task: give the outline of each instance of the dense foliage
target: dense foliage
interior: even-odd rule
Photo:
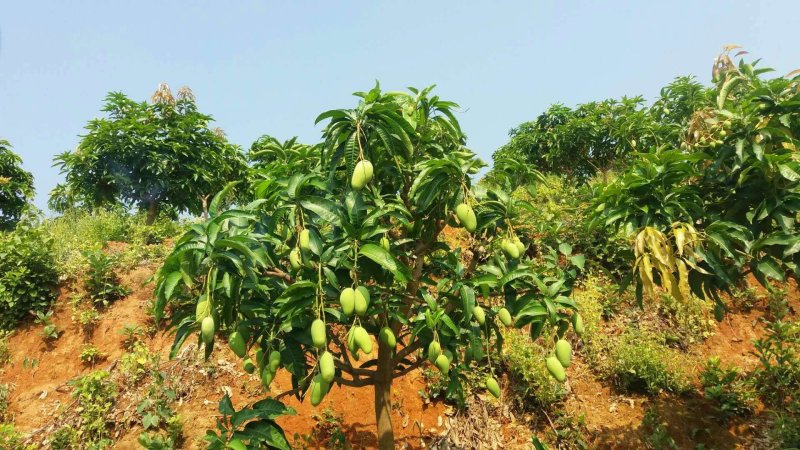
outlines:
[[[12,232],[0,232],[0,330],[13,328],[30,311],[45,311],[56,297],[57,274],[52,251],[52,241],[37,228],[34,219],[24,218]]]
[[[189,335],[200,329],[207,356],[213,349],[215,331],[227,331],[231,347],[268,387],[279,365],[291,373],[295,393],[319,404],[332,383],[356,387],[374,385],[380,448],[393,448],[393,435],[389,412],[392,379],[406,374],[430,360],[448,380],[448,392],[458,398],[469,364],[488,365],[490,375],[503,340],[498,325],[530,326],[533,339],[547,326],[558,327],[553,336],[563,335],[576,317],[574,304],[568,296],[583,258],[563,244],[541,263],[529,260],[515,230],[523,211],[532,207],[494,185],[471,189],[471,178],[483,164],[464,145],[466,140],[454,115],[455,104],[432,95],[431,88],[403,93],[383,93],[377,88],[357,95],[361,102],[353,109],[332,110],[319,115],[317,122],[328,120],[323,146],[305,147],[269,141],[269,156],[261,159],[295,168],[256,182],[256,200],[237,209],[220,212],[218,202],[227,192],[221,192],[211,204],[211,220],[195,226],[180,240],[158,274],[157,313],[160,317],[168,306],[177,327],[176,350]],[[466,249],[448,245],[438,237],[446,226],[462,226],[472,234]],[[548,357],[548,367],[561,382],[569,362],[567,341],[558,341],[556,356]],[[485,387],[497,396],[501,392],[492,374]],[[240,438],[261,443],[257,434],[239,434]],[[378,343],[376,359],[373,353],[372,335]]]
[[[719,302],[716,290],[729,288],[749,272],[766,286],[770,279],[784,280],[786,273],[800,274],[800,233],[796,220],[800,207],[800,164],[796,156],[799,143],[796,137],[800,131],[800,77],[766,79],[761,76],[771,69],[759,69],[744,61],[734,64],[726,53],[719,58],[716,67],[715,105],[695,110],[680,141],[642,156],[595,198],[597,221],[636,233],[637,285],[650,293],[653,285],[661,285],[673,294],[687,295],[690,291],[701,298],[712,297]]]
[[[114,204],[133,206],[148,212],[148,224],[154,220],[162,208],[169,207],[178,213],[187,212],[198,215],[206,211],[206,201],[230,181],[244,178],[247,173],[246,161],[237,147],[229,143],[221,131],[208,128],[212,118],[198,111],[194,96],[188,88],[182,88],[174,98],[167,85],[161,85],[154,95],[151,103],[144,102],[138,103],[118,92],[108,94],[103,110],[109,117],[91,120],[86,128],[87,132],[75,151],[62,153],[56,157],[56,163],[66,176],[66,182],[56,187],[51,194],[50,208],[60,212],[74,205],[96,206]]]
[[[13,152],[8,141],[0,139],[0,230],[7,230],[13,228],[14,224],[18,221],[34,191],[32,174],[21,168],[22,159]]]
[[[651,107],[645,107],[643,97],[614,99],[577,105],[574,109],[561,104],[553,105],[534,121],[526,122],[511,130],[510,141],[496,152],[494,174],[508,171],[496,165],[509,157],[517,157],[543,172],[565,176],[573,181],[584,182],[598,174],[604,174],[616,167],[624,167],[635,152],[663,145],[680,132],[695,109],[707,102],[706,89],[689,77],[681,77],[663,89],[660,97]]]

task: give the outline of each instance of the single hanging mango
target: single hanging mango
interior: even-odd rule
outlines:
[[[449,372],[450,360],[443,354],[439,354],[434,363],[439,370],[446,376]]]
[[[461,225],[469,232],[474,232],[477,227],[477,218],[472,207],[465,203],[460,203],[462,204],[457,205],[455,209],[456,215]]]
[[[428,357],[429,361],[434,362],[441,354],[441,344],[437,341],[432,341],[428,347]]]
[[[304,251],[310,250],[310,233],[308,229],[302,229],[299,235],[298,244],[300,249]]]
[[[207,316],[202,320],[201,325],[201,336],[202,340],[206,345],[210,345],[214,341],[215,325],[214,320],[211,316]]]
[[[570,364],[571,360],[571,346],[569,342],[563,339],[559,339],[555,345],[555,353],[556,357],[561,364],[564,368],[568,368]]]
[[[489,375],[486,380],[485,385],[487,389],[495,398],[499,398],[501,393],[499,384],[495,378]]]
[[[380,243],[381,247],[388,251],[390,250],[390,243],[389,239],[385,236],[383,236],[380,241]]]
[[[497,315],[500,321],[506,326],[511,326],[512,322],[512,318],[509,311],[505,308],[501,308],[498,312]]]
[[[392,330],[388,327],[384,327],[380,329],[379,335],[380,341],[385,345],[393,349],[396,347],[396,338]]]
[[[370,299],[370,295],[368,289],[363,286],[358,286],[355,290],[354,305],[354,309],[355,313],[359,316],[364,316],[366,313],[369,306]]]
[[[584,322],[580,314],[574,313],[572,317],[573,328],[575,332],[579,337],[583,337],[585,330]]]
[[[235,331],[230,334],[228,341],[229,346],[234,353],[240,358],[245,356],[246,352],[246,343],[241,333]]]
[[[321,377],[325,382],[329,384],[333,381],[335,374],[335,365],[333,356],[330,352],[326,351],[320,356],[319,363],[320,373]]]
[[[302,261],[300,252],[299,248],[293,248],[289,254],[289,259],[291,266],[293,270],[299,270],[302,265]]]
[[[320,319],[315,319],[311,325],[310,331],[311,335],[312,343],[316,348],[320,349],[324,349],[326,346],[326,331],[324,322]]]
[[[345,288],[340,295],[339,302],[343,312],[347,317],[353,314],[355,306],[355,301],[356,293],[354,289],[350,288]]]
[[[555,356],[551,356],[546,359],[546,367],[549,372],[557,381],[562,382],[566,381],[566,374],[564,369],[559,360]]]
[[[478,323],[479,325],[483,325],[485,322],[485,313],[482,307],[478,305],[473,308],[473,315]]]
[[[373,348],[371,339],[367,331],[363,327],[357,326],[353,332],[353,336],[355,344],[362,352],[368,355],[372,353]]]
[[[514,259],[518,258],[520,254],[519,250],[512,240],[508,239],[503,239],[501,242],[501,249],[506,255],[509,259]]]
[[[318,374],[312,379],[311,388],[311,404],[314,406],[318,406],[324,398],[327,393],[330,385],[323,380],[320,374]]]
[[[360,160],[355,166],[351,180],[351,187],[355,190],[361,190],[366,184],[370,182],[373,176],[373,166],[369,160]]]

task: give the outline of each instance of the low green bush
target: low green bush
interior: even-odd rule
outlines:
[[[120,281],[114,271],[116,263],[116,259],[100,250],[95,250],[86,254],[86,258],[88,265],[84,286],[89,296],[95,304],[101,304],[106,307],[112,302],[128,295],[129,290],[120,284]]]
[[[42,312],[48,309],[56,297],[56,287],[58,278],[52,253],[52,241],[37,226],[36,219],[28,217],[23,219],[12,232],[0,232],[0,330],[12,329],[29,311]]]
[[[617,386],[624,390],[655,394],[663,390],[680,393],[688,391],[690,387],[688,373],[685,368],[687,364],[686,357],[677,351],[666,346],[663,338],[651,332],[631,328],[620,336],[612,340],[609,353],[608,373]]]
[[[547,407],[561,400],[566,395],[566,391],[561,383],[557,382],[549,373],[545,365],[545,356],[547,352],[539,341],[531,342],[530,338],[520,331],[510,329],[504,335],[504,363],[511,378],[511,390],[519,405],[529,407],[534,406]],[[549,341],[545,338],[541,342]]]
[[[102,448],[111,444],[110,433],[108,426],[110,415],[116,403],[117,397],[117,389],[108,372],[103,370],[99,370],[81,377],[69,383],[73,386],[72,396],[77,400],[80,420],[76,430],[80,436],[81,448]]]
[[[714,403],[719,415],[724,419],[734,415],[744,416],[752,413],[754,409],[755,392],[752,384],[749,380],[737,367],[723,367],[718,357],[712,357],[707,362],[700,376],[700,381],[703,388],[703,395]]]

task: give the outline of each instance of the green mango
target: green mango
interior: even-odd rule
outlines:
[[[370,161],[366,160],[362,160],[357,163],[354,169],[351,181],[351,187],[355,190],[360,190],[372,180],[374,168]]]
[[[312,379],[311,390],[311,404],[314,406],[318,406],[327,394],[329,389],[330,385],[323,380],[320,374],[318,374]]]
[[[268,367],[272,373],[276,373],[280,366],[281,360],[281,356],[280,352],[276,350],[272,350],[269,355],[268,363]]]
[[[265,366],[264,354],[263,350],[259,347],[258,347],[255,352],[255,359],[257,367],[262,368]]]
[[[500,387],[497,381],[494,377],[490,376],[485,380],[485,385],[487,389],[495,398],[499,398],[501,393]]]
[[[585,327],[581,315],[575,312],[572,317],[573,328],[575,332],[579,337],[583,337],[585,331]]]
[[[254,372],[256,367],[251,358],[246,358],[244,361],[243,367],[245,371],[249,374],[255,373]]]
[[[380,245],[387,251],[391,250],[390,249],[390,243],[389,239],[385,236],[383,236],[380,241]]]
[[[506,255],[509,259],[514,259],[519,258],[520,252],[516,245],[512,241],[508,239],[503,239],[501,242],[501,249]]]
[[[247,352],[246,343],[241,333],[235,331],[230,334],[228,341],[229,346],[234,353],[239,357],[244,357]]]
[[[356,293],[354,289],[350,288],[345,288],[341,293],[339,298],[339,302],[343,313],[348,316],[352,315],[354,311],[355,303],[355,299]]]
[[[275,374],[274,372],[270,370],[269,366],[265,367],[261,370],[261,380],[262,384],[265,388],[269,388],[270,385],[274,378]]]
[[[291,266],[293,270],[299,270],[302,266],[302,259],[299,248],[295,248],[290,251],[289,255],[289,259]]]
[[[323,349],[326,348],[326,334],[325,323],[320,319],[315,319],[312,323],[310,328],[310,332],[313,346],[319,349]]]
[[[203,342],[207,345],[211,344],[214,339],[215,329],[215,325],[214,320],[211,316],[207,316],[202,320],[201,325],[201,337]]]
[[[196,306],[196,321],[201,322],[203,319],[211,314],[210,304],[205,294],[200,297],[200,298]]]
[[[500,321],[507,327],[512,325],[512,318],[509,311],[505,308],[501,308],[498,312],[497,315]]]
[[[369,292],[366,287],[362,286],[358,286],[355,290],[354,303],[354,310],[358,316],[364,316],[366,313],[369,306],[370,298]]]
[[[306,251],[310,250],[310,234],[308,229],[302,229],[299,235],[298,242],[299,247],[302,251]]]
[[[479,325],[483,325],[485,322],[485,312],[481,306],[478,305],[473,308],[473,315],[475,319]]]
[[[549,373],[558,381],[563,383],[566,379],[566,374],[564,368],[561,364],[559,360],[555,356],[551,356],[546,359],[546,366]]]
[[[518,250],[520,256],[524,254],[526,250],[526,246],[523,244],[519,238],[515,236],[512,241],[512,242]]]
[[[564,368],[568,368],[570,364],[571,360],[571,346],[569,342],[563,339],[559,339],[555,345],[555,353],[556,357],[561,364]]]
[[[382,327],[379,333],[380,340],[384,345],[393,349],[396,347],[396,338],[392,330],[388,327]]]
[[[333,381],[335,374],[335,368],[334,357],[330,352],[326,351],[320,355],[319,362],[320,373],[322,378],[326,383],[330,383]]]
[[[462,204],[457,205],[455,209],[456,215],[461,225],[469,232],[474,232],[477,227],[477,218],[472,207],[471,207],[465,203],[460,203]]]
[[[429,344],[428,349],[428,357],[429,361],[434,362],[438,357],[441,353],[441,346],[439,342],[437,341],[433,341]]]
[[[372,341],[368,333],[364,327],[356,326],[354,332],[354,341],[356,346],[364,353],[368,355],[372,353],[373,347]]]
[[[440,354],[434,361],[435,366],[446,376],[449,372],[450,360],[443,354]]]

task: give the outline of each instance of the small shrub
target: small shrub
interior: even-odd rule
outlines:
[[[105,355],[95,346],[90,344],[84,346],[80,354],[80,360],[85,364],[93,365],[97,362],[105,358]]]
[[[115,263],[115,259],[102,251],[96,250],[86,255],[87,260],[89,265],[86,278],[84,285],[90,297],[95,304],[101,304],[105,306],[116,300],[128,295],[129,291],[125,287],[120,285],[120,281],[114,272]]]
[[[716,321],[709,315],[709,303],[691,295],[682,301],[676,299],[669,294],[663,293],[660,300],[657,304],[662,320],[667,324],[663,328],[667,343],[677,346],[685,350],[692,344],[699,342],[710,336],[716,326]]]
[[[57,274],[52,253],[52,241],[37,228],[34,219],[27,218],[18,224],[13,232],[0,232],[0,330],[12,329],[30,311],[45,311],[52,303],[56,297]]]
[[[123,336],[123,346],[127,351],[132,351],[135,345],[141,342],[145,334],[144,330],[141,326],[133,324],[125,324],[123,328],[119,330],[119,334]]]
[[[621,336],[615,339],[610,349],[609,372],[615,383],[624,390],[645,392],[655,394],[663,390],[682,393],[690,388],[687,373],[683,367],[686,362],[685,356],[679,356],[676,351],[665,346],[663,340],[652,333],[632,329],[627,331]]]
[[[77,432],[73,427],[65,426],[56,431],[50,438],[50,448],[53,450],[71,450],[80,448],[79,437]]]
[[[145,432],[138,437],[139,443],[144,447],[152,450],[181,448],[184,440],[181,417],[169,407],[177,398],[176,390],[166,384],[167,376],[162,372],[153,372],[153,381],[150,385],[147,396],[137,405],[137,413],[140,417],[142,427]]]
[[[313,417],[317,422],[312,433],[313,439],[317,446],[322,445],[326,448],[333,449],[345,449],[350,448],[347,443],[346,436],[341,426],[342,418],[329,408],[325,408],[320,415],[314,415]]]
[[[117,210],[96,209],[90,212],[85,210],[73,209],[67,211],[61,216],[45,222],[43,229],[52,238],[55,257],[59,273],[69,279],[79,279],[88,268],[86,254],[100,250],[110,241],[125,241],[128,227],[125,211]]]
[[[10,390],[8,384],[0,384],[0,423],[10,422],[13,418],[8,410],[9,402],[9,398]]]
[[[32,450],[36,447],[33,445],[23,445],[23,437],[20,432],[16,431],[14,425],[10,424],[0,424],[0,449],[9,450]]]
[[[36,324],[44,325],[40,333],[45,340],[54,340],[58,338],[60,333],[56,324],[53,323],[52,319],[53,311],[49,309],[46,313],[41,311],[29,311],[35,318],[34,320]]]
[[[712,357],[708,361],[700,375],[700,380],[703,387],[704,396],[715,403],[721,417],[725,418],[735,415],[743,416],[753,413],[755,393],[751,383],[746,378],[743,373],[736,368],[723,368],[718,357]]]
[[[656,450],[678,450],[679,448],[674,439],[672,438],[658,413],[652,409],[647,409],[642,422],[643,427],[647,433],[644,438],[644,442],[649,449]]]
[[[545,357],[546,351],[538,341],[533,342],[521,332],[516,330],[510,330],[505,333],[504,348],[504,362],[512,379],[511,387],[519,405],[528,407],[532,406],[547,407],[561,400],[566,393],[562,384],[554,380],[547,370],[545,363]],[[541,342],[548,342],[545,337]]]
[[[73,387],[72,395],[78,402],[80,420],[78,431],[82,445],[87,445],[83,448],[101,448],[111,444],[109,431],[107,425],[112,411],[116,403],[117,391],[115,384],[111,381],[108,371],[99,370],[91,373],[77,379],[70,383]]]
[[[127,383],[132,385],[137,383],[142,380],[145,375],[158,365],[158,355],[153,353],[142,342],[136,342],[133,347],[132,351],[122,356],[120,360],[121,371]]]
[[[8,340],[9,332],[0,331],[0,367],[4,366],[10,361],[11,357],[10,351],[8,345]]]

